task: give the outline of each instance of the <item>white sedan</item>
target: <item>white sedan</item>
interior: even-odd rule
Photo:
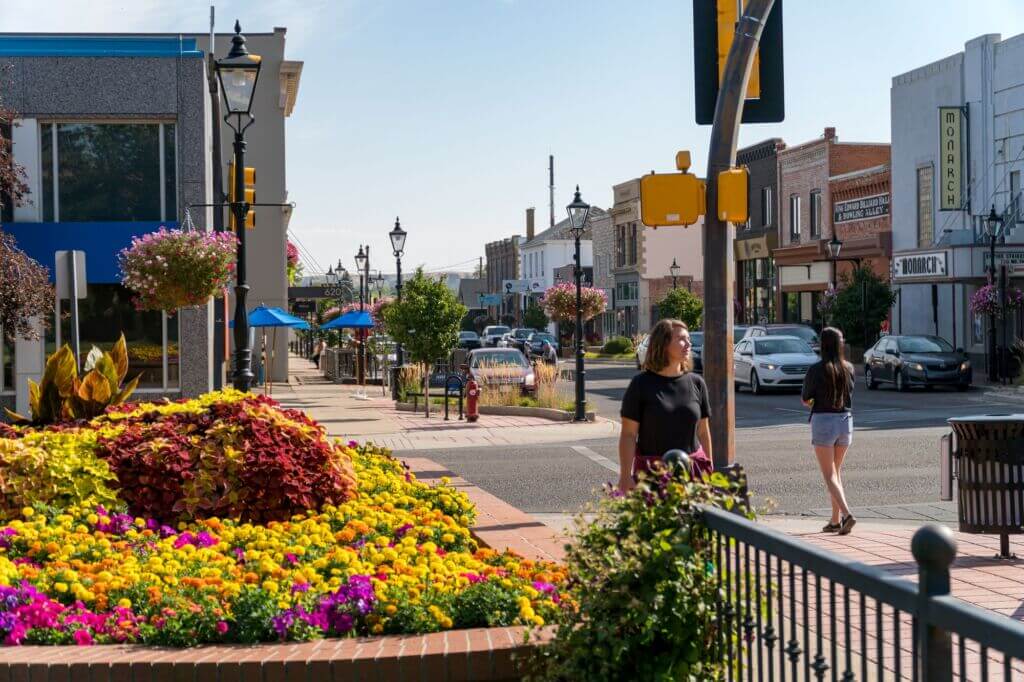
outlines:
[[[760,394],[771,388],[798,388],[802,386],[804,378],[810,366],[819,361],[819,357],[804,340],[795,337],[783,336],[744,337],[735,347],[733,356],[735,384],[737,392],[742,386],[748,386],[753,394]]]

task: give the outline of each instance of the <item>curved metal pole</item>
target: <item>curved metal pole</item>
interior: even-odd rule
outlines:
[[[720,221],[717,214],[717,175],[734,165],[739,127],[741,121],[745,95],[753,60],[765,24],[775,0],[749,0],[738,23],[719,91],[711,136],[707,172],[707,207],[704,226],[704,250],[705,342],[703,359],[711,409],[712,456],[717,469],[734,461],[735,445],[735,416],[734,373],[732,361],[733,299],[735,276],[733,253],[734,227],[731,223]]]

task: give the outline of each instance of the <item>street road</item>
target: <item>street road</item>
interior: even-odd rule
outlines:
[[[844,470],[844,481],[852,507],[938,502],[938,445],[948,417],[984,413],[1023,412],[1024,402],[1013,398],[993,397],[976,388],[964,394],[940,389],[928,392],[917,390],[903,394],[887,388],[869,392],[860,382],[854,394],[855,436]],[[470,448],[414,453],[434,460],[517,507],[531,513],[574,513],[599,497],[602,483],[617,481],[617,441],[610,439],[582,443],[484,449]],[[775,512],[798,514],[829,506],[810,445],[806,411],[795,391],[756,397],[743,391],[737,397],[737,460],[745,467],[758,506],[770,505]],[[616,419],[620,400],[636,368],[620,365],[594,365],[588,366],[588,402],[605,418]]]

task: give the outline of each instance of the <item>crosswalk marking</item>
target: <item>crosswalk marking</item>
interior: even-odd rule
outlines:
[[[571,446],[571,449],[600,465],[616,473],[620,472],[618,464],[601,455],[593,450],[585,446]]]

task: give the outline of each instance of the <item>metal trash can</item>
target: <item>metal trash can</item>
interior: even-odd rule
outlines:
[[[1024,534],[1024,414],[986,415],[952,418],[947,420],[956,435],[953,455],[956,465],[958,488],[957,496],[959,528],[962,533],[1000,534],[1000,557],[1010,559],[1009,534]]]

